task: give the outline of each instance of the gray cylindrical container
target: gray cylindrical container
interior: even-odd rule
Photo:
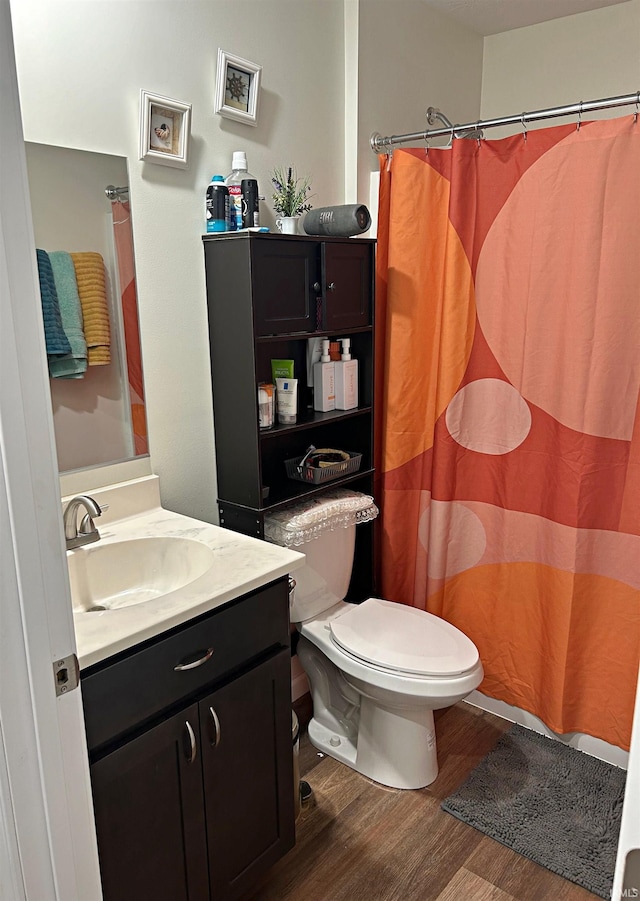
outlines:
[[[313,209],[306,215],[303,221],[303,226],[305,233],[311,235],[345,237],[359,235],[367,231],[371,225],[371,217],[367,207],[361,204],[345,205]]]

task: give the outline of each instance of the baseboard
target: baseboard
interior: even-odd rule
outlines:
[[[581,733],[558,734],[549,729],[539,718],[530,713],[519,708],[489,697],[477,691],[473,691],[470,695],[465,698],[465,702],[509,721],[523,726],[611,764],[626,770],[628,766],[629,753],[600,739]]]

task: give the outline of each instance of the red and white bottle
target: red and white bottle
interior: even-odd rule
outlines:
[[[228,188],[229,194],[230,221],[229,230],[243,229],[242,179],[255,179],[255,177],[248,172],[247,167],[246,153],[243,151],[234,151],[232,159],[232,170],[225,180],[225,183]]]

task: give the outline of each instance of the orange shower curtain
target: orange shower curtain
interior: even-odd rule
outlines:
[[[112,219],[119,278],[122,297],[123,327],[124,331],[135,454],[140,455],[148,453],[148,447],[139,331],[133,243],[129,202],[118,200],[112,203]]]
[[[455,140],[451,150],[395,150],[390,167],[381,156],[377,309],[378,465],[381,508],[380,585],[382,596],[441,615],[469,635],[478,647],[486,673],[481,692],[535,714],[557,733],[580,731],[628,749],[640,650],[640,126],[632,117],[542,129],[500,140]]]

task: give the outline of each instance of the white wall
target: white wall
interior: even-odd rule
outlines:
[[[154,470],[160,477],[163,503],[169,508],[211,521],[216,521],[215,468],[203,254],[204,191],[214,173],[228,174],[233,150],[242,148],[267,200],[262,206],[264,224],[273,225],[268,177],[273,166],[294,164],[300,172],[313,174],[314,205],[342,203],[344,173],[343,144],[343,0],[130,0],[126,2],[55,0],[11,0],[25,139],[127,156],[129,167],[150,448]],[[140,88],[193,104],[191,163],[187,172],[138,161]],[[237,123],[213,114],[218,47],[264,66],[257,128]]]
[[[384,135],[414,133],[427,129],[426,111],[429,106],[437,107],[454,123],[478,120],[480,112],[483,54],[483,38],[426,5],[422,0],[360,0],[359,53],[358,175],[358,201],[367,203],[369,188],[369,172],[378,170],[378,161],[369,144],[371,134],[377,131]]]
[[[640,0],[629,2],[487,37],[485,43],[481,109],[483,118],[490,118],[635,92],[640,88]],[[494,129],[486,137],[497,138],[507,133],[505,129]],[[537,126],[557,124],[567,120],[557,119]],[[599,115],[617,116],[623,112],[618,110]]]

